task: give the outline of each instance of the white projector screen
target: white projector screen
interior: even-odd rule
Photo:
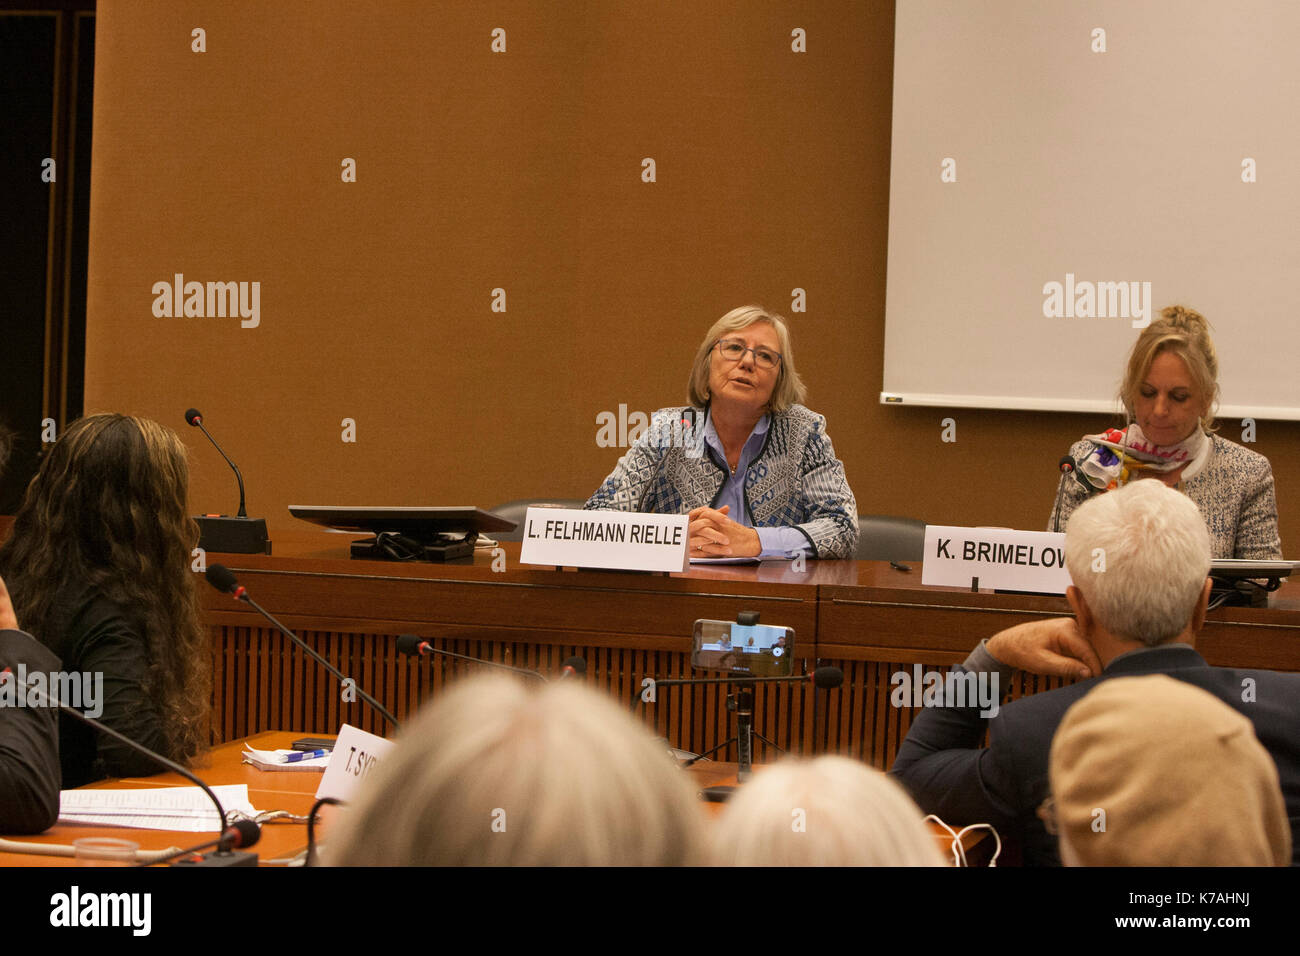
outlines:
[[[1124,362],[1141,323],[1172,303],[1197,309],[1211,322],[1220,362],[1221,416],[1300,420],[1300,319],[1294,286],[1300,264],[1300,3],[1286,0],[1067,0],[897,0],[883,403],[1074,411],[1113,411]]]

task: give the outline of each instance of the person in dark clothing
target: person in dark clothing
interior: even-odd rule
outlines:
[[[58,815],[60,775],[55,711],[40,701],[29,707],[26,691],[17,684],[21,664],[27,672],[55,672],[61,664],[56,656],[19,629],[4,581],[0,579],[0,703],[0,806],[0,834],[37,834],[53,825]]]
[[[1069,708],[1098,684],[1116,677],[1161,674],[1198,686],[1250,720],[1257,738],[1275,762],[1292,830],[1300,833],[1300,674],[1209,666],[1193,647],[1204,622],[1210,590],[1210,536],[1203,517],[1189,498],[1158,481],[1140,480],[1085,502],[1072,517],[1066,536],[1066,561],[1073,583],[1066,595],[1076,617],[1033,621],[1000,632],[977,646],[957,672],[987,674],[1005,692],[1015,670],[1079,679],[1072,685],[1018,699],[983,719],[978,706],[926,707],[913,723],[891,769],[921,807],[951,824],[988,823],[1020,841],[1027,864],[1060,865],[1058,844],[1037,814],[1049,795],[1048,760],[1054,734]],[[1293,864],[1300,864],[1300,843],[1293,843]],[[987,729],[988,747],[979,746]]]
[[[7,576],[15,608],[32,635],[61,658],[66,669],[93,674],[103,682],[102,722],[178,763],[190,763],[206,750],[209,739],[211,660],[207,636],[200,622],[197,591],[189,565],[198,538],[197,526],[187,512],[188,469],[184,446],[172,431],[150,420],[119,415],[95,415],[72,423],[45,457],[26,494],[9,539],[0,552],[0,572]],[[68,789],[107,776],[150,775],[161,771],[156,762],[65,717],[59,728],[63,786]]]

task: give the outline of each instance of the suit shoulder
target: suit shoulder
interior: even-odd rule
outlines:
[[[801,432],[817,430],[825,432],[826,420],[824,416],[802,405],[795,404],[790,406],[785,410],[773,416],[774,422],[785,428]]]
[[[1216,463],[1240,473],[1251,473],[1266,474],[1271,473],[1271,464],[1265,456],[1219,436],[1211,436]]]

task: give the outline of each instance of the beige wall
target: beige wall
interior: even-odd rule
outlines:
[[[154,417],[180,430],[192,449],[194,509],[234,511],[234,478],[181,413],[194,404],[247,476],[250,513],[291,528],[287,504],[491,504],[536,493],[579,498],[592,492],[622,452],[596,446],[597,413],[684,403],[687,365],[706,327],[727,309],[753,300],[790,316],[811,406],[824,414],[863,511],[914,514],[935,522],[1042,527],[1055,489],[1055,461],[1078,435],[1107,424],[1090,416],[880,407],[888,198],[893,15],[892,2],[443,3],[100,3],[98,16],[86,383],[87,411],[120,410]],[[189,280],[261,282],[260,326],[244,330],[237,318],[155,318],[151,286],[180,272]],[[1300,487],[1300,425],[1263,422],[1255,448],[1270,457],[1283,490]],[[1282,538],[1300,542],[1300,510],[1282,501]],[[956,418],[958,441],[942,443],[940,419]],[[340,181],[342,158],[357,159],[357,183]],[[491,312],[491,289],[506,289],[507,312]],[[490,51],[492,28],[506,29],[506,53]],[[791,52],[792,29],[806,30],[807,53]],[[341,442],[341,419],[355,419],[357,442]],[[790,312],[794,288],[806,289],[807,312]],[[655,159],[657,182],[642,183],[642,158]],[[206,53],[191,52],[193,28],[206,30]]]

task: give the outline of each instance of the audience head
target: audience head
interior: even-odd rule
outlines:
[[[759,771],[732,796],[715,828],[714,861],[717,865],[762,866],[943,866],[946,862],[919,809],[902,788],[878,770],[845,757],[825,756],[808,761],[788,759]]]
[[[189,563],[199,532],[187,509],[188,469],[185,448],[173,431],[151,420],[115,414],[91,415],[69,424],[42,460],[16,517],[11,535],[0,553],[0,564],[14,598],[20,622],[37,637],[41,637],[60,591],[71,585],[93,588],[138,619],[151,654],[144,690],[158,701],[172,759],[186,760],[205,749],[208,734],[210,665],[207,638],[199,619],[198,598]]]
[[[1192,500],[1156,480],[1139,480],[1085,502],[1071,516],[1066,537],[1066,563],[1072,580],[1099,625],[1117,637],[1151,646],[1172,640],[1188,628],[1205,585],[1211,561],[1210,538],[1203,518]]]
[[[778,413],[806,400],[806,389],[796,369],[793,353],[791,337],[784,319],[779,314],[771,313],[756,305],[748,305],[730,311],[713,324],[697,350],[689,383],[689,399],[692,405],[702,407],[710,402],[710,376],[717,343],[732,333],[740,333],[756,323],[765,323],[771,326],[779,343],[781,359],[776,370],[777,378],[768,405],[770,412]]]
[[[1049,770],[1062,858],[1068,864],[1090,866],[1285,866],[1291,861],[1291,834],[1275,762],[1255,737],[1252,722],[1201,688],[1163,675],[1105,680],[1068,710],[1052,742]]]
[[[1189,434],[1197,422],[1206,432],[1213,429],[1215,407],[1219,393],[1217,356],[1209,331],[1209,324],[1203,316],[1193,310],[1177,305],[1163,309],[1159,318],[1149,324],[1140,334],[1131,351],[1121,389],[1121,400],[1130,418],[1141,422],[1144,384],[1158,358],[1167,355],[1181,361],[1182,367],[1172,366],[1176,373],[1185,374],[1189,388],[1186,401],[1189,412],[1187,421]],[[1159,444],[1175,444],[1188,436],[1182,435],[1170,441],[1161,440]]]
[[[329,833],[324,856],[331,864],[372,866],[427,865],[678,865],[698,862],[705,814],[686,778],[666,750],[610,698],[570,681],[541,686],[494,674],[467,679],[442,694],[403,728],[395,747]]]

